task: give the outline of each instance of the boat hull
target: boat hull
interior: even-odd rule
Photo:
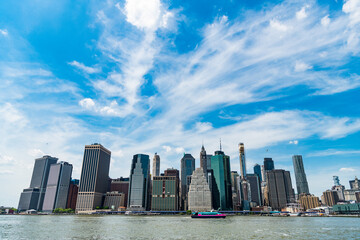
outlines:
[[[224,218],[227,216],[225,215],[199,215],[201,216],[197,215],[192,215],[191,218]]]

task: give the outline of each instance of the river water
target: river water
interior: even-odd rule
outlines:
[[[0,218],[0,239],[360,239],[360,218],[344,217],[276,217],[254,216],[229,216],[225,219],[192,219],[188,216],[126,216],[122,215],[82,216],[77,215],[57,216],[52,215],[40,216],[2,215]]]

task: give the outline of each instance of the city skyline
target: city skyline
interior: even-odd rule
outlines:
[[[219,150],[218,138],[222,139],[223,150],[230,158],[231,170],[241,172],[237,144],[244,142],[246,150],[246,172],[251,174],[256,163],[261,165],[264,157],[271,157],[275,163],[275,168],[290,171],[294,189],[295,183],[292,156],[302,154],[310,192],[318,196],[332,185],[332,176],[339,176],[342,184],[348,187],[348,181],[360,175],[360,122],[359,101],[360,72],[358,68],[360,43],[358,5],[356,0],[338,1],[211,1],[206,4],[183,1],[135,0],[96,2],[85,2],[60,1],[55,3],[42,0],[41,1],[1,1],[0,6],[0,134],[0,187],[5,193],[0,198],[0,205],[16,206],[22,190],[27,187],[32,173],[34,159],[49,155],[73,164],[73,178],[80,179],[84,145],[99,142],[111,150],[110,178],[128,177],[133,154],[142,153],[152,157],[156,151],[161,157],[161,172],[172,167],[180,170],[180,160],[185,152],[193,155],[199,168],[199,153],[203,142],[208,155]]]

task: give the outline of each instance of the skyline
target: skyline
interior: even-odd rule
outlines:
[[[237,144],[243,142],[245,146],[247,172],[252,172],[253,164],[262,162],[264,157],[273,157],[275,168],[289,170],[295,184],[291,156],[302,154],[310,192],[318,196],[332,185],[332,176],[337,175],[344,186],[360,172],[360,108],[359,94],[360,4],[357,0],[337,1],[214,1],[208,2],[140,0],[98,2],[94,1],[64,1],[53,3],[39,1],[0,2],[0,122],[0,187],[6,194],[0,198],[0,205],[16,206],[21,192],[30,179],[35,158],[48,154],[73,164],[73,177],[79,179],[85,144],[99,142],[111,151],[110,178],[128,177],[133,154],[142,153],[151,156],[156,152],[161,156],[161,172],[170,167],[180,169],[180,160],[184,152],[193,154],[198,168],[202,141],[208,154],[218,150],[218,139],[222,138],[222,147],[231,160],[231,170],[240,172]]]

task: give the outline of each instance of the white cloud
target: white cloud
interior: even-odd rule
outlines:
[[[344,168],[340,168],[339,171],[342,172],[356,172],[356,169],[348,167],[342,167]]]
[[[74,61],[67,63],[70,65],[77,68],[86,73],[91,74],[97,73],[101,72],[101,69],[96,67],[97,68],[93,67],[90,67],[86,66],[82,63],[78,62],[74,60]]]
[[[324,26],[328,26],[330,23],[330,19],[328,15],[326,16],[324,16],[321,20],[321,24]]]
[[[275,19],[271,19],[273,20],[270,20],[270,27],[271,27],[279,31],[284,31],[284,32],[288,30],[289,28],[288,26]]]
[[[291,140],[290,139],[289,144],[292,144],[297,145],[298,144],[298,140]]]
[[[164,146],[161,147],[167,152],[171,152],[172,148],[169,146],[164,145]]]
[[[34,158],[38,158],[43,156],[46,155],[42,150],[38,149],[30,149],[28,152],[28,154]]]
[[[346,13],[350,15],[350,24],[353,25],[354,25],[360,22],[360,1],[358,0],[345,0],[344,3],[342,10]]]
[[[205,132],[213,128],[211,123],[209,122],[196,122],[196,126],[195,127],[200,133]]]
[[[312,69],[312,66],[309,65],[301,61],[296,61],[294,69],[297,72],[301,72],[306,71]]]
[[[305,18],[307,17],[306,8],[307,7],[302,7],[301,10],[300,9],[297,13],[296,11],[296,18],[300,20]]]
[[[8,32],[7,29],[0,29],[0,34],[4,36],[8,36]]]
[[[351,155],[355,154],[356,155],[360,155],[360,150],[340,150],[332,149],[328,149],[326,150],[315,152],[308,154],[308,156],[321,156],[319,157],[325,156],[342,155]]]
[[[90,98],[85,98],[79,101],[79,105],[84,108],[90,110],[88,109],[93,109],[95,106],[95,102]]]

